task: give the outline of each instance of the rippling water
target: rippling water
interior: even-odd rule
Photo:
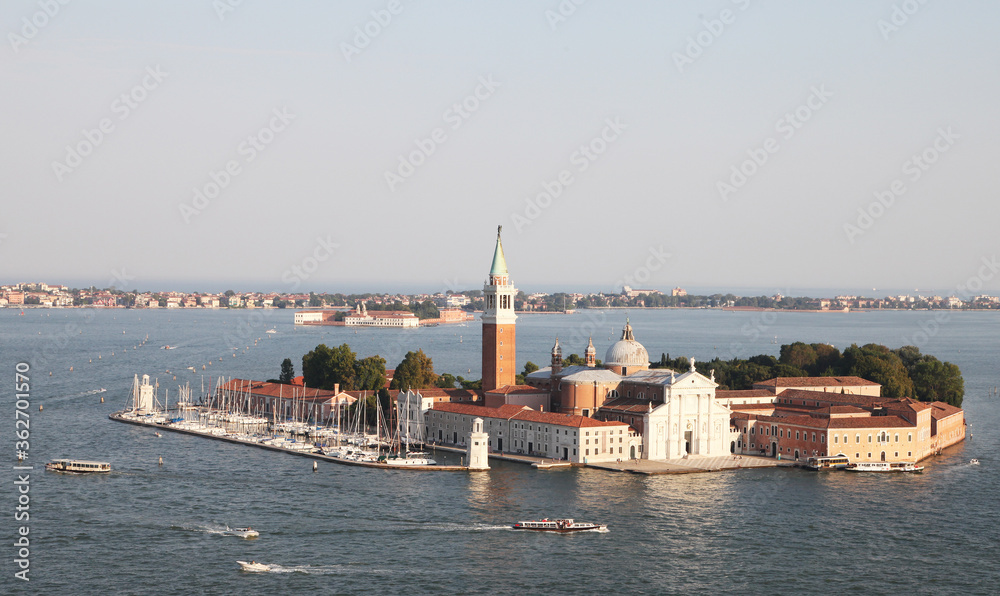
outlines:
[[[973,439],[927,461],[925,474],[891,476],[766,469],[691,475],[646,477],[584,469],[544,471],[502,462],[481,474],[373,470],[322,463],[314,474],[308,459],[167,432],[157,438],[150,429],[112,422],[106,415],[125,404],[133,373],[150,373],[175,398],[177,383],[190,380],[197,390],[203,375],[276,377],[283,357],[300,364],[301,355],[319,343],[349,343],[359,356],[381,353],[393,367],[408,349],[424,348],[439,371],[479,378],[479,325],[411,330],[324,328],[294,329],[290,309],[266,315],[238,312],[25,310],[25,315],[0,309],[0,368],[12,383],[16,361],[33,362],[30,465],[59,457],[107,459],[115,471],[108,477],[82,477],[31,473],[31,583],[13,580],[13,547],[5,547],[2,591],[79,594],[130,593],[186,594],[271,593],[777,593],[860,592],[880,594],[996,593],[1000,574],[998,399],[987,395],[998,381],[1000,318],[994,313],[956,313],[932,335],[921,335],[931,314],[903,312],[836,314],[631,311],[636,336],[656,360],[661,352],[703,358],[773,353],[790,341],[899,344],[919,341],[924,351],[959,364],[966,378],[966,409]],[[518,358],[544,365],[556,334],[569,352],[581,353],[592,334],[600,356],[621,328],[625,312],[610,311],[561,316],[523,316],[518,321]],[[507,527],[514,520],[556,515],[609,524],[610,532],[555,535],[514,532]],[[240,572],[236,559],[273,564],[272,573]],[[248,525],[262,532],[250,541],[224,533],[225,528]],[[10,520],[15,496],[7,489],[4,518]],[[13,421],[11,393],[5,393],[3,415]],[[13,451],[13,435],[4,431],[8,453]]]

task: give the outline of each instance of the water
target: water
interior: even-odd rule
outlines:
[[[636,337],[656,360],[661,352],[703,359],[771,353],[790,341],[900,345],[917,341],[923,351],[960,365],[966,381],[965,407],[973,439],[925,462],[925,474],[892,476],[766,469],[691,475],[646,477],[584,469],[543,471],[501,462],[481,474],[373,470],[322,463],[314,474],[309,459],[168,432],[157,438],[150,429],[109,421],[106,415],[126,403],[133,374],[151,374],[175,399],[177,383],[189,380],[198,392],[203,374],[264,378],[278,376],[281,359],[290,357],[299,371],[302,354],[320,343],[349,343],[361,358],[379,352],[395,367],[407,350],[422,348],[434,359],[436,371],[479,378],[479,324],[419,329],[293,328],[291,310],[271,312],[25,310],[0,309],[0,372],[13,382],[15,362],[32,360],[30,465],[63,456],[111,461],[114,473],[99,478],[31,472],[31,583],[14,580],[13,547],[4,546],[1,592],[209,594],[250,593],[826,593],[835,591],[886,594],[993,593],[1000,570],[1000,516],[993,500],[1000,489],[997,398],[987,396],[998,380],[1000,320],[995,313],[956,313],[933,329],[933,313],[897,312],[839,314],[630,311]],[[583,311],[574,315],[525,315],[518,320],[518,360],[545,365],[556,334],[566,353],[581,353],[592,334],[599,358],[620,332],[625,311]],[[507,526],[515,520],[557,515],[610,524],[610,532],[556,535],[513,532]],[[4,535],[12,538],[14,493],[4,490]],[[236,559],[276,565],[272,573],[241,573]],[[224,528],[250,525],[262,533],[255,541],[224,534]],[[13,420],[11,393],[4,393],[3,413]],[[9,430],[1,435],[11,454],[13,438]]]

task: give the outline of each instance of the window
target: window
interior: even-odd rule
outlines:
[[[908,433],[907,436],[907,440],[908,442],[912,442],[912,433]]]
[[[860,434],[856,434],[856,443],[858,443],[859,445],[861,436]]]
[[[780,431],[779,429],[779,437],[782,438],[783,438],[784,434],[784,432],[782,428]]]
[[[588,449],[586,449],[585,455],[589,455],[590,454],[590,450]]]
[[[816,442],[816,434],[814,431],[811,436],[811,440],[812,442]]]
[[[750,429],[750,433],[751,435],[755,434],[755,427],[751,427]]]
[[[796,431],[796,440],[799,440],[800,438],[800,431]]]
[[[898,433],[894,435],[894,442],[899,442],[899,435]]]
[[[820,441],[821,443],[825,443],[825,435],[820,434]],[[836,436],[834,436],[834,439],[836,439]]]
[[[870,433],[867,438],[869,443],[872,442],[872,436]],[[869,456],[870,458],[870,455]]]
[[[833,435],[833,443],[836,444],[838,443],[838,437],[837,435]]]

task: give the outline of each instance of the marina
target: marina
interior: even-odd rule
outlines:
[[[353,432],[341,434],[340,427],[320,426],[295,419],[278,422],[246,411],[237,411],[232,401],[218,409],[211,406],[196,406],[191,402],[190,389],[186,386],[180,388],[180,398],[171,411],[166,401],[161,405],[155,392],[159,383],[151,383],[148,374],[141,379],[135,374],[132,391],[125,409],[108,414],[111,420],[155,429],[154,434],[159,438],[161,430],[187,434],[306,457],[338,464],[385,469],[456,472],[470,470],[466,465],[440,465],[426,453],[412,452],[405,448],[409,443],[397,435],[394,441],[384,439],[377,433],[371,436],[359,423]],[[213,399],[225,396],[221,381],[218,389],[212,393]]]

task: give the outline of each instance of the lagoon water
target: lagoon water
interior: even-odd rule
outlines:
[[[892,476],[765,469],[691,475],[646,477],[584,469],[545,471],[499,461],[485,474],[371,470],[321,463],[314,474],[309,459],[167,432],[157,438],[151,430],[110,421],[107,415],[125,404],[134,374],[151,374],[174,400],[178,383],[190,381],[195,392],[218,375],[264,379],[278,376],[280,361],[289,356],[300,370],[301,355],[319,344],[349,344],[360,357],[381,353],[393,368],[408,350],[421,348],[433,358],[436,370],[479,379],[480,324],[411,329],[294,328],[291,311],[110,310],[0,309],[0,375],[7,375],[2,403],[7,470],[3,493],[3,593],[89,594],[394,593],[744,593],[993,594],[1000,576],[1000,416],[992,389],[1000,384],[1000,314],[954,313],[941,320],[930,312],[804,313],[725,312],[709,310],[634,310],[629,313],[637,338],[656,360],[661,353],[705,359],[778,352],[780,344],[793,342],[916,344],[925,352],[960,365],[966,384],[965,406],[971,440],[927,461],[924,474]],[[600,355],[619,336],[626,312],[613,310],[519,317],[517,360],[546,365],[553,340],[558,335],[566,353],[581,353],[591,335]],[[30,583],[14,579],[14,436],[13,380],[17,361],[31,362],[30,493]],[[513,520],[560,515],[609,524],[610,532],[571,535],[523,534],[507,529]],[[115,472],[100,478],[43,473],[43,462],[61,457],[110,461]],[[254,560],[277,566],[268,574],[241,573],[235,560]],[[226,525],[259,528],[256,541],[224,535]]]

